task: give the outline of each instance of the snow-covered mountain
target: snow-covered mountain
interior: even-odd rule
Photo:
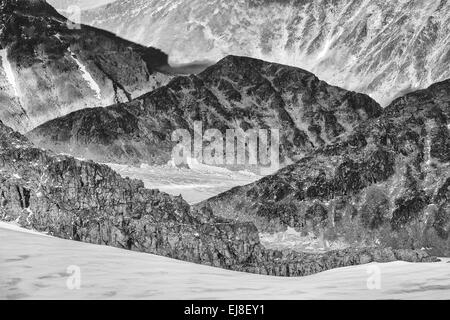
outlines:
[[[111,4],[82,13],[82,22],[111,31],[130,40],[160,48],[169,54],[171,61],[180,63],[207,60],[216,61],[229,54],[243,55],[300,67],[310,71],[331,84],[369,94],[384,106],[405,92],[427,87],[433,83],[450,77],[450,2],[446,0],[342,0],[234,0],[230,1],[210,0],[119,0]]]
[[[8,125],[21,132],[25,132],[48,120],[83,108],[105,106],[118,102],[126,102],[167,82],[172,77],[156,70],[160,67],[167,65],[167,55],[159,50],[142,46],[120,38],[108,32],[87,26],[77,25],[68,20],[43,0],[0,0],[0,119]]]

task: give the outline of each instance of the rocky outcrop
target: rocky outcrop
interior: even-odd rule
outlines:
[[[249,56],[299,67],[310,71],[329,83],[351,90],[368,94],[384,106],[408,92],[424,88],[436,82],[450,78],[450,54],[448,49],[450,45],[450,6],[447,0],[420,1],[362,0],[254,0],[226,2],[219,0],[162,0],[158,1],[136,0],[119,0],[105,6],[84,12],[82,17],[85,23],[114,32],[135,42],[154,45],[168,53],[172,62],[183,63],[201,60],[217,61],[229,54]]]
[[[296,68],[244,57],[229,56],[199,74],[175,78],[167,85],[127,103],[104,108],[82,110],[48,122],[31,131],[27,136],[40,146],[59,152],[79,155],[99,162],[165,164],[170,160],[174,144],[171,140],[172,131],[179,129],[193,130],[195,121],[202,121],[204,129],[219,129],[224,135],[227,129],[280,129],[281,163],[288,163],[319,147],[329,144],[337,138],[347,136],[360,121],[380,116],[382,108],[368,96],[328,85],[309,72]]]
[[[398,250],[373,248],[353,249],[317,254],[269,250],[260,244],[257,228],[251,223],[242,223],[215,217],[207,206],[195,211],[180,197],[173,197],[155,190],[146,190],[142,182],[123,178],[106,166],[54,154],[35,147],[23,136],[0,123],[0,219],[4,221],[14,221],[22,226],[62,238],[150,253],[197,263],[234,270],[281,276],[298,276],[307,275],[333,268],[377,261],[382,262],[401,260],[416,262],[428,262],[437,260],[422,251]]]
[[[83,108],[105,106],[120,102],[127,102],[168,82],[171,76],[157,71],[160,67],[167,66],[168,58],[166,54],[157,49],[145,47],[120,38],[108,32],[87,26],[76,24],[61,15],[43,0],[1,0],[0,5],[0,98],[1,108],[0,117],[6,124],[23,133],[49,120]]]
[[[235,188],[199,205],[211,207],[215,215],[236,221],[254,222],[261,233],[271,233],[284,230],[289,226],[305,236],[311,233],[330,242],[344,243],[348,246],[379,245],[413,249],[427,248],[433,254],[450,256],[450,79],[433,85],[427,89],[409,94],[396,100],[385,109],[381,117],[361,123],[351,135],[331,145],[323,147],[277,173],[250,185]]]

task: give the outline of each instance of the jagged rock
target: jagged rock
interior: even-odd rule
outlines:
[[[120,104],[105,108],[82,110],[48,122],[31,131],[27,136],[38,145],[59,152],[78,155],[100,162],[135,164],[164,164],[170,161],[174,144],[171,140],[171,133],[177,129],[193,130],[194,121],[202,121],[204,129],[218,129],[225,135],[226,129],[247,129],[269,128],[280,129],[281,162],[288,163],[319,147],[330,143],[337,138],[348,135],[360,121],[380,116],[382,108],[368,96],[328,85],[309,72],[296,68],[244,57],[229,56],[197,75],[175,78],[167,85],[125,104]]]
[[[450,256],[450,134],[449,130],[450,96],[450,79],[433,85],[427,89],[415,92],[397,99],[385,109],[381,117],[361,123],[348,137],[313,152],[296,163],[285,168],[274,174],[247,186],[235,188],[201,204],[212,208],[214,215],[238,221],[254,222],[260,231],[272,233],[285,230],[288,225],[305,234],[312,232],[318,236],[321,232],[327,233],[329,241],[340,240],[351,246],[379,244],[396,248],[415,249],[427,248],[436,255]],[[405,261],[411,258],[400,253]]]
[[[4,221],[16,221],[19,225],[62,238],[150,253],[197,263],[239,271],[281,276],[297,276],[308,275],[333,268],[377,261],[384,262],[402,259],[419,262],[437,261],[427,254],[376,248],[350,249],[319,254],[310,254],[266,249],[260,243],[258,231],[253,223],[240,223],[212,216],[211,208],[192,209],[181,197],[173,197],[155,190],[145,189],[142,182],[123,178],[106,166],[55,154],[37,148],[23,136],[0,123],[0,219]]]
[[[0,101],[2,105],[0,117],[6,124],[23,133],[49,120],[83,108],[105,106],[120,102],[126,102],[166,83],[170,80],[171,76],[156,71],[169,63],[166,54],[157,49],[145,47],[120,38],[111,33],[84,25],[77,25],[60,14],[44,1],[38,0],[1,0],[0,5]]]

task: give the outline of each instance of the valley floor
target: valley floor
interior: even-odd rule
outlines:
[[[233,272],[210,267],[192,264],[157,256],[118,249],[59,239],[35,233],[4,223],[0,224],[0,299],[255,299],[450,299],[450,258],[438,263],[414,264],[402,262],[383,264],[373,264],[337,269],[302,278],[281,278]]]
[[[124,165],[108,164],[111,168],[124,177],[141,180],[144,182],[146,188],[151,189],[158,189],[163,192],[176,196],[181,195],[188,203],[193,204],[203,201],[226,191],[234,187],[252,183],[262,178],[262,177],[247,171],[231,171],[226,169],[199,164],[192,165],[192,169],[182,169],[170,166],[150,166],[144,165],[139,168]]]

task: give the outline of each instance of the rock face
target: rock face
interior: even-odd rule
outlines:
[[[157,49],[144,47],[122,39],[108,32],[71,22],[61,15],[43,0],[1,0],[0,5],[0,101],[1,105],[0,117],[6,124],[21,132],[25,132],[49,120],[86,107],[105,106],[120,102],[126,102],[168,82],[171,77],[155,70],[167,65],[167,55]]]
[[[374,248],[352,249],[316,254],[269,250],[260,245],[257,228],[251,223],[239,223],[212,216],[210,208],[194,210],[180,197],[173,197],[155,190],[144,189],[142,182],[123,178],[106,166],[54,154],[35,147],[23,136],[0,123],[0,219],[4,221],[15,221],[22,226],[63,238],[133,250],[234,270],[282,276],[296,276],[307,275],[333,268],[377,261],[382,262],[398,260],[417,262],[437,261],[423,251],[395,250],[388,248]]]
[[[409,94],[396,100],[385,109],[382,116],[359,125],[350,136],[331,145],[323,147],[275,174],[250,185],[233,189],[202,204],[212,208],[214,214],[236,221],[253,221],[260,231],[270,233],[285,230],[288,226],[305,235],[312,233],[331,242],[343,242],[349,246],[380,244],[400,248],[426,248],[436,255],[450,256],[450,80],[432,85],[427,89]]]
[[[119,0],[106,6],[82,13],[84,23],[114,32],[130,40],[160,48],[169,54],[172,61],[181,63],[202,60],[216,61],[229,54],[250,56],[270,61],[296,66],[311,71],[327,82],[351,90],[368,94],[384,106],[409,91],[425,88],[433,83],[450,78],[450,37],[450,6],[448,0],[421,1],[417,0],[343,0],[255,0],[226,2],[218,0],[162,0],[158,1],[136,0]]]
[[[59,152],[78,155],[100,162],[165,164],[170,160],[173,146],[171,139],[172,132],[177,129],[187,129],[192,132],[195,121],[202,121],[204,129],[218,129],[225,135],[226,129],[247,129],[271,128],[280,130],[281,162],[287,163],[352,132],[354,126],[363,120],[380,116],[382,108],[368,96],[328,85],[309,72],[296,68],[243,57],[229,56],[197,75],[175,78],[167,85],[125,104],[120,104],[109,107],[81,110],[48,122],[27,134],[38,145]]]

